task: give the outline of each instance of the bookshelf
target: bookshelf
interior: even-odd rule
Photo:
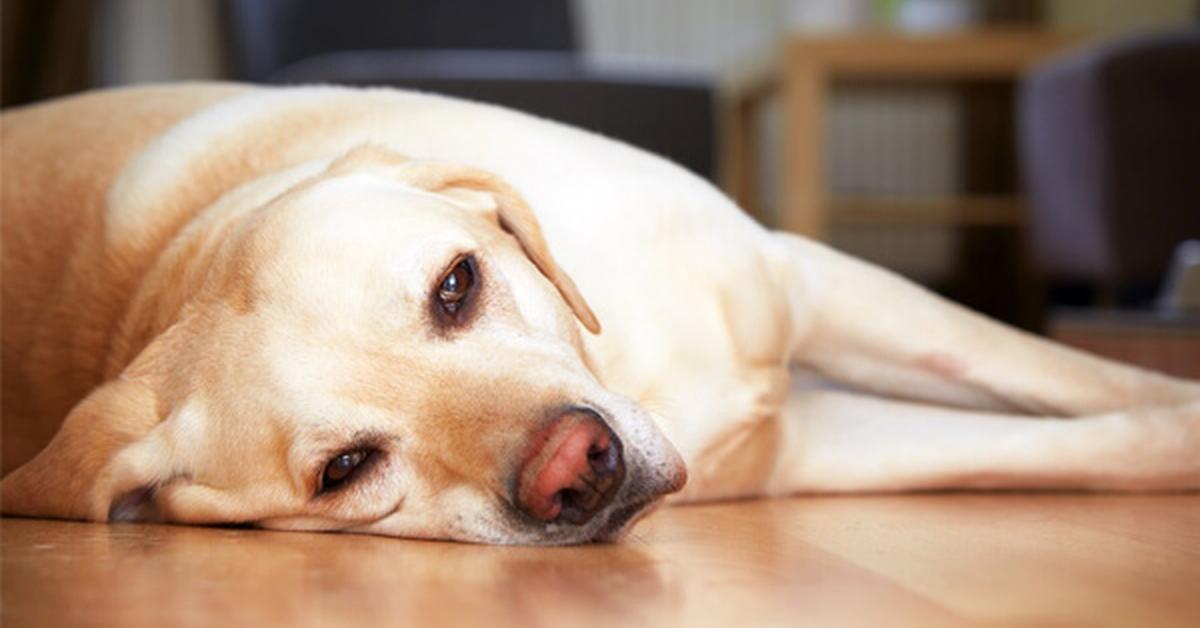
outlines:
[[[826,125],[830,96],[835,85],[857,82],[899,85],[916,83],[955,84],[973,81],[1017,81],[1026,68],[1072,44],[1075,38],[1038,29],[1003,29],[939,35],[907,35],[890,31],[824,36],[795,36],[787,42],[779,75],[785,122],[782,197],[776,227],[824,240],[832,223],[875,224],[993,225],[1020,226],[1024,211],[1016,191],[1008,195],[965,195],[929,200],[883,199],[833,199],[826,187]],[[756,208],[760,205],[753,196],[753,167],[741,168],[741,180],[727,182],[744,207]]]
[[[909,225],[942,225],[966,227],[977,226],[1001,226],[1020,227],[1024,217],[1024,206],[1018,199],[1001,196],[974,196],[954,198],[925,200],[883,199],[865,199],[861,198],[838,200],[829,202],[830,212],[839,224],[855,225],[892,224]]]
[[[986,28],[956,33],[915,35],[892,31],[792,35],[774,62],[736,69],[723,87],[722,185],[732,198],[767,225],[828,242],[901,273],[953,299],[999,319],[1028,328],[1039,326],[1042,312],[1032,293],[1022,250],[1026,212],[1017,179],[1013,94],[1021,76],[1032,66],[1079,43],[1082,38],[1028,25]],[[935,92],[943,114],[946,96],[954,104],[951,124],[942,119],[929,127],[915,127],[903,137],[915,141],[910,147],[895,135],[862,134],[869,117],[847,117],[847,102],[863,102],[863,89],[869,99],[885,94],[885,103],[912,101],[902,94]],[[757,120],[770,96],[779,98],[783,128],[779,149],[779,187],[773,213],[765,212],[758,196],[760,172]],[[939,154],[933,169],[911,168],[914,159]],[[951,151],[928,153],[922,145],[953,146]],[[909,161],[899,167],[887,165],[899,151]],[[859,139],[846,143],[846,128]],[[847,167],[854,169],[848,182]]]

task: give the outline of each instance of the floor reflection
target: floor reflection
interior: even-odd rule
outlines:
[[[1189,584],[1200,580],[1196,530],[1200,530],[1200,495],[929,494],[901,496],[815,497],[666,508],[645,520],[624,543],[566,548],[514,548],[412,541],[369,536],[147,525],[106,525],[14,519],[0,521],[0,623],[16,626],[102,625],[128,627],[179,625],[442,625],[611,626],[637,624],[704,626],[781,625],[960,625],[964,623],[1167,624],[1200,616],[1200,599]]]

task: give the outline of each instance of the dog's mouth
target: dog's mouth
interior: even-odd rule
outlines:
[[[592,543],[607,543],[619,541],[640,519],[654,511],[663,500],[655,497],[640,496],[627,500],[617,500],[604,511],[597,514],[595,518],[585,526],[565,525],[561,523],[536,524],[530,529],[528,519],[514,512],[514,517],[521,517],[526,531],[522,539],[503,540],[498,542],[550,546],[574,545]]]
[[[682,489],[687,480],[686,469],[680,466],[678,471],[673,474],[651,480],[643,479],[634,482],[624,499],[618,501],[618,505],[611,507],[604,522],[590,535],[589,542],[613,542],[618,540],[628,532],[638,521],[651,514],[664,503],[665,496]]]
[[[661,502],[660,498],[636,501],[613,509],[605,522],[591,537],[590,542],[613,542],[618,540],[626,533],[640,520],[654,511]]]
[[[541,545],[552,545],[615,541],[619,539],[664,496],[682,489],[687,479],[686,469],[676,453],[665,443],[642,443],[626,434],[620,435],[610,427],[611,420],[589,406],[572,406],[542,427],[529,440],[533,445],[519,457],[520,463],[509,491],[501,495],[506,513],[525,542]],[[635,435],[646,436],[635,430]]]
[[[510,521],[519,517],[525,532],[518,538],[497,541],[506,544],[512,543],[545,546],[557,546],[596,543],[610,543],[619,541],[643,518],[654,512],[663,502],[662,495],[635,494],[628,496],[620,496],[585,526],[565,525],[561,523],[537,524],[530,525],[530,521],[514,509],[510,510]]]

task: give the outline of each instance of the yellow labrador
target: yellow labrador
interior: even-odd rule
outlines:
[[[1200,488],[1200,385],[1097,359],[998,325],[880,270],[811,241],[762,229],[711,186],[667,161],[602,137],[497,107],[402,91],[317,88],[263,89],[214,83],[92,93],[3,115],[3,512],[102,521],[147,519],[191,523],[241,522],[282,529],[334,530],[499,543],[560,544],[615,538],[668,493],[688,501],[800,492],[988,487],[1172,490]],[[789,367],[804,367],[842,384],[838,390],[789,385]]]

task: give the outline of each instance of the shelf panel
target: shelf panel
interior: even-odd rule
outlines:
[[[1080,37],[1041,29],[984,29],[953,33],[924,35],[882,31],[828,35],[795,35],[788,42],[789,63],[811,66],[835,78],[944,79],[1013,78],[1033,64],[1079,41]]]
[[[942,225],[965,226],[1019,226],[1024,222],[1025,208],[1018,199],[1003,197],[963,197],[956,198],[929,200],[885,199],[843,199],[833,201],[829,214],[833,223],[839,225]]]

